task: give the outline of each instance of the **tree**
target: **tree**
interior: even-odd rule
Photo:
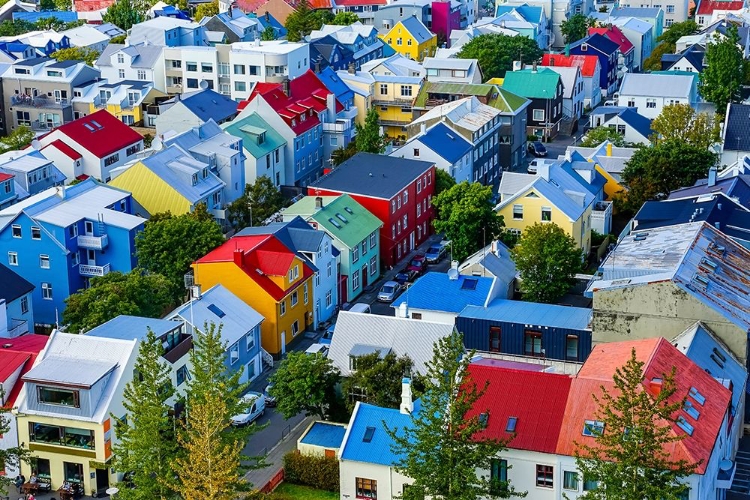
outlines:
[[[492,187],[464,181],[455,185],[433,198],[433,204],[437,211],[437,216],[433,223],[435,230],[440,233],[444,233],[446,238],[451,241],[452,259],[461,261],[501,235],[504,224],[503,217],[497,214],[492,203]]]
[[[588,130],[588,131],[579,145],[582,147],[595,147],[607,140],[613,143],[614,147],[625,147],[631,145],[625,141],[624,136],[620,134],[613,128],[601,126]]]
[[[112,38],[110,41],[111,44],[123,44],[127,38],[127,34],[122,34],[124,35],[119,35]]]
[[[218,0],[213,0],[212,2],[200,4],[196,9],[195,14],[195,21],[198,22],[205,17],[212,17],[218,15],[219,11]]]
[[[681,187],[693,185],[696,180],[706,177],[710,167],[716,164],[717,156],[708,150],[694,146],[679,140],[672,139],[663,141],[652,147],[639,149],[627,162],[622,174],[622,179],[628,188],[628,192],[614,198],[616,203],[622,210],[634,212],[638,210],[645,201],[663,198],[671,191]]]
[[[727,30],[725,37],[715,33],[714,40],[707,44],[705,55],[705,59],[707,66],[699,75],[699,92],[704,99],[715,104],[717,113],[723,116],[729,102],[736,102],[740,96],[740,88],[744,78],[743,65],[743,55],[741,50],[738,46],[739,38],[736,26],[730,26]]]
[[[63,313],[63,321],[68,331],[75,332],[85,332],[120,315],[133,315],[154,318],[160,318],[173,303],[173,294],[172,285],[167,278],[158,274],[144,274],[137,269],[125,274],[118,272],[112,272],[101,277],[93,278],[90,282],[90,287],[78,291],[65,299],[66,307]]]
[[[355,136],[355,140],[351,140],[347,146],[339,148],[333,151],[331,155],[332,165],[337,166],[341,164],[356,154],[357,154],[356,140]]]
[[[273,183],[269,176],[259,176],[254,184],[246,184],[243,196],[228,205],[227,210],[227,218],[231,225],[238,229],[250,226],[263,226],[266,220],[283,208],[288,206],[288,202]]]
[[[22,462],[26,463],[30,463],[32,456],[30,451],[22,446],[7,447],[7,445],[0,448],[0,464],[4,464],[4,467],[9,467],[19,469]],[[0,435],[5,435],[11,433],[10,420],[5,415],[11,413],[11,409],[3,405],[0,408]],[[0,477],[0,495],[9,495],[9,489],[13,483],[14,478],[3,473]],[[4,389],[0,386],[0,400],[5,400],[5,394]]]
[[[683,36],[693,35],[699,31],[698,25],[693,20],[689,20],[679,23],[675,23],[664,32],[658,39],[659,44],[654,48],[650,56],[643,61],[643,70],[656,71],[661,70],[661,59],[664,54],[670,54],[676,52],[676,42]]]
[[[177,448],[173,419],[170,415],[171,407],[167,402],[174,394],[175,390],[171,382],[171,368],[162,361],[163,348],[160,341],[149,328],[145,340],[139,345],[139,353],[133,370],[138,374],[138,379],[129,381],[124,389],[123,404],[126,412],[125,419],[115,418],[115,429],[118,439],[114,446],[115,462],[118,472],[129,474],[129,481],[133,487],[122,488],[118,496],[121,500],[146,500],[171,498],[173,487],[173,472],[170,467],[170,462],[176,458]]]
[[[679,499],[690,486],[679,481],[692,474],[697,464],[693,464],[684,459],[675,459],[670,451],[675,443],[685,438],[685,434],[677,434],[671,431],[686,400],[674,398],[676,389],[674,378],[677,370],[673,366],[670,373],[662,374],[661,390],[655,394],[644,389],[644,362],[637,359],[635,348],[625,366],[616,368],[611,385],[600,387],[600,392],[591,395],[598,406],[595,419],[603,424],[592,430],[595,445],[576,443],[576,463],[585,480],[598,481],[598,488],[584,493],[580,498],[591,500],[608,500]]]
[[[386,141],[384,135],[382,134],[379,122],[380,118],[376,109],[373,107],[368,110],[363,125],[358,124],[354,125],[356,129],[355,144],[357,152],[365,152],[377,154],[382,154],[385,150]]]
[[[377,352],[357,357],[356,362],[357,369],[342,382],[342,392],[346,400],[347,407],[352,411],[357,400],[369,403],[381,407],[398,408],[401,401],[402,387],[401,381],[405,373],[412,373],[413,362],[407,354],[399,357],[392,352],[381,358],[380,353]],[[416,393],[421,394],[424,389],[424,378],[418,374],[413,374],[412,383]]]
[[[342,11],[337,13],[333,19],[330,24],[337,25],[342,25],[347,26],[356,23],[361,21],[355,12]]]
[[[455,57],[462,58],[477,59],[485,79],[489,79],[497,77],[504,78],[506,71],[512,70],[513,61],[520,60],[525,64],[531,64],[542,58],[542,51],[538,46],[535,40],[524,36],[509,36],[501,34],[484,34],[476,37],[462,47]]]
[[[435,182],[435,196],[437,196],[444,191],[445,191],[456,185],[455,179],[446,171],[441,168],[436,169]]]
[[[287,419],[304,411],[307,416],[315,415],[325,420],[329,407],[335,402],[335,388],[340,379],[340,372],[327,357],[307,354],[302,352],[290,352],[282,362],[277,371],[271,378],[272,387],[269,391],[270,395],[277,399],[277,408],[282,414]]]
[[[582,269],[582,252],[572,237],[556,224],[550,222],[546,223],[536,223],[523,232],[517,244],[511,251],[516,267],[520,273],[522,282],[521,287],[525,301],[552,303],[556,301],[568,291],[573,283],[573,276]]]
[[[675,47],[663,42],[656,46],[651,53],[643,62],[643,71],[659,71],[662,69],[661,60],[663,55],[674,53]]]
[[[292,42],[298,42],[302,40],[314,30],[320,28],[322,24],[317,24],[320,20],[311,8],[308,0],[299,0],[293,13],[288,16],[285,26],[287,30],[287,39]]]
[[[276,33],[274,29],[271,25],[269,25],[265,27],[265,28],[261,33],[261,40],[264,41],[271,41],[276,39]]]
[[[462,335],[454,330],[451,335],[439,340],[434,347],[433,356],[425,379],[426,387],[421,399],[421,407],[419,411],[410,415],[410,426],[401,429],[391,428],[385,422],[386,430],[393,441],[391,451],[400,458],[395,465],[397,471],[413,480],[411,487],[404,490],[403,499],[410,500],[429,498],[438,498],[442,500],[474,500],[478,498],[507,498],[513,495],[522,496],[507,481],[499,482],[477,473],[478,470],[490,470],[492,459],[504,450],[507,443],[501,440],[480,436],[485,427],[480,418],[479,400],[487,390],[487,385],[480,387],[469,378],[468,367],[473,353],[465,354]]]
[[[65,49],[61,49],[51,54],[51,57],[59,62],[62,61],[72,60],[85,62],[87,65],[92,66],[98,58],[100,54],[99,52],[93,49],[85,47],[72,47]]]
[[[55,8],[58,11],[68,11],[72,10],[72,1],[70,0],[54,0]]]
[[[22,20],[4,20],[0,25],[0,36],[17,36],[35,30],[36,28],[35,24]]]
[[[146,10],[142,5],[131,0],[116,0],[113,4],[108,7],[102,18],[104,22],[109,22],[126,31],[130,29],[132,26],[141,22],[145,19]]]
[[[39,5],[40,11],[51,11],[55,10],[55,1],[53,0],[40,0],[40,4]]]
[[[668,140],[678,140],[702,149],[707,149],[712,145],[720,141],[720,125],[709,113],[698,113],[691,105],[678,103],[665,106],[659,116],[653,120],[651,127],[655,134],[651,141],[655,143]]]
[[[170,213],[156,215],[146,222],[144,230],[137,234],[135,241],[136,255],[140,266],[147,271],[165,276],[171,282],[173,295],[175,299],[182,295],[184,284],[184,275],[189,271],[191,263],[223,243],[224,239],[221,228],[216,222],[205,217],[205,209],[173,217]]]
[[[574,14],[569,18],[562,21],[560,28],[566,43],[573,43],[586,37],[588,33],[589,27],[595,26],[596,20],[583,14]]]
[[[4,153],[8,151],[14,151],[23,149],[31,143],[35,139],[35,134],[29,126],[19,126],[8,135],[1,140],[0,147],[0,153]]]

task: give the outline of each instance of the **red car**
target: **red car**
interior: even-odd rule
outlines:
[[[424,254],[420,254],[415,256],[410,262],[406,269],[417,274],[421,274],[425,271],[427,267],[427,263],[426,258]]]

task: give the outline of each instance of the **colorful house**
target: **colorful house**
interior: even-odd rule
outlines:
[[[0,264],[0,283],[4,284],[0,290],[0,339],[15,338],[34,330],[32,294],[35,286],[5,265]]]
[[[286,140],[257,113],[253,112],[223,125],[224,130],[231,135],[240,138],[244,154],[245,180],[246,184],[254,184],[258,177],[265,176],[269,178],[277,188],[286,184],[285,169],[285,162]]]
[[[601,34],[595,33],[570,45],[569,53],[573,55],[594,55],[599,59],[600,67],[600,74],[599,85],[603,96],[610,97],[617,90],[618,74],[617,76],[618,65],[619,45]]]
[[[123,80],[111,83],[100,82],[87,88],[88,92],[84,95],[73,99],[73,103],[86,103],[89,107],[87,114],[92,114],[103,108],[127,125],[153,126],[153,123],[147,123],[145,112],[147,105],[153,104],[157,97],[165,97],[165,93],[155,88],[153,82],[147,81]]]
[[[526,129],[528,134],[543,137],[547,140],[555,137],[560,131],[560,123],[563,117],[563,81],[559,74],[547,68],[537,68],[535,64],[533,68],[507,72],[502,86],[506,90],[531,100],[531,104],[527,107],[527,122]]]
[[[380,36],[395,52],[413,60],[421,61],[426,57],[430,57],[434,55],[437,48],[437,35],[433,34],[417,17],[413,16],[402,20],[397,23],[386,33]]]
[[[633,148],[626,148],[614,147],[611,142],[606,141],[593,148],[573,147],[572,145],[568,150],[571,154],[578,153],[594,164],[597,171],[606,181],[604,186],[605,200],[613,200],[615,195],[628,189],[622,182],[622,173],[628,161],[637,150]]]
[[[261,328],[261,346],[276,358],[286,353],[287,345],[298,337],[313,321],[313,277],[316,269],[273,235],[255,235],[251,236],[235,236],[193,264],[194,280],[195,284],[205,289],[221,284],[265,318]]]

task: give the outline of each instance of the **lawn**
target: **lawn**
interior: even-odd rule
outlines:
[[[312,488],[311,487],[296,485],[284,482],[279,485],[272,496],[273,497],[277,493],[279,497],[292,498],[296,500],[339,500],[339,494],[335,492],[331,492]]]

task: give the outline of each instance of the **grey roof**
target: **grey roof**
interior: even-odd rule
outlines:
[[[153,68],[161,55],[164,47],[151,44],[147,45],[142,43],[137,45],[109,44],[104,50],[95,63],[95,66],[111,66],[110,59],[112,55],[120,51],[128,54],[135,58],[131,66],[135,68],[144,68],[149,69]]]
[[[501,178],[501,180],[498,193],[502,195],[512,196],[519,192],[522,189],[534,182],[536,176],[531,174],[511,172],[504,172]]]
[[[638,73],[626,73],[622,81],[619,92],[620,96],[643,96],[666,97],[685,98],[690,96],[694,85],[694,75],[672,74]]]
[[[649,18],[654,18],[658,17],[659,11],[663,9],[657,8],[650,8],[628,7],[620,7],[612,10],[611,15],[613,17],[633,17],[640,18],[644,17]]]
[[[723,147],[724,151],[750,151],[750,105],[735,103],[730,103],[724,129],[724,143]]]
[[[111,361],[89,360],[77,359],[73,361],[68,357],[47,356],[22,377],[24,381],[47,382],[77,386],[90,387],[116,368],[118,363]]]
[[[390,199],[423,174],[434,165],[434,163],[367,153],[358,153],[312,184],[310,188],[318,188],[345,193],[357,194],[379,198]]]
[[[365,353],[363,346],[369,346],[369,353],[376,349],[391,350],[398,356],[408,355],[414,363],[415,371],[423,375],[428,370],[426,366],[432,356],[434,343],[438,340],[450,335],[454,328],[452,324],[435,323],[411,319],[343,311],[339,314],[328,357],[345,377],[351,375],[349,367],[349,358],[352,353]]]
[[[153,332],[157,338],[167,334],[173,330],[181,327],[182,323],[174,321],[160,319],[126,315],[120,315],[111,320],[88,331],[85,335],[127,340],[145,340],[149,329]]]
[[[64,69],[70,67],[76,66],[81,61],[77,60],[64,60],[66,61],[61,61],[55,62],[46,66],[46,68],[60,69]]]
[[[491,275],[496,277],[502,283],[510,283],[516,278],[517,272],[514,261],[512,259],[509,248],[499,240],[476,252],[474,255],[467,258],[459,267],[459,271],[476,264],[482,265]]]
[[[565,99],[569,99],[573,97],[573,90],[575,86],[576,78],[580,72],[579,68],[575,66],[571,67],[555,66],[547,66],[546,68],[559,74],[563,83],[563,96]]]

